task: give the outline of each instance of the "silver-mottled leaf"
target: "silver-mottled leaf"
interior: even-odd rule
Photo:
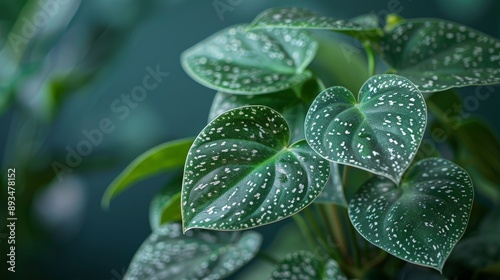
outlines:
[[[306,68],[315,55],[318,45],[309,35],[306,31],[291,29],[270,29],[250,31],[245,32],[245,25],[238,25],[223,30],[185,51],[181,56],[182,65],[185,71],[194,79],[201,84],[213,89],[235,94],[260,94],[274,92],[290,88],[303,82],[312,75]]]
[[[329,163],[314,152],[303,139],[289,146],[290,133],[285,119],[277,112],[267,106],[246,106],[227,111],[209,123],[197,137],[188,155],[186,163],[181,197],[184,225],[184,229],[197,228],[229,230],[236,230],[254,227],[278,221],[296,213],[306,207],[321,193],[329,175]]]
[[[293,280],[347,280],[347,278],[340,269],[338,265],[334,260],[330,259],[324,262],[316,258],[312,253],[305,251],[299,251],[288,255],[278,264],[276,270],[272,273],[271,278],[276,280],[280,279]]]
[[[406,77],[416,84],[421,92],[431,92],[442,91],[449,88],[460,87],[472,85],[483,85],[500,83],[500,40],[492,37],[468,27],[455,23],[441,20],[425,19],[403,21],[387,32],[380,42],[381,52],[384,59],[397,73]]]
[[[382,177],[375,177],[360,188],[349,204],[349,216],[353,225],[361,235],[373,244],[401,259],[417,264],[434,268],[441,271],[448,256],[464,232],[467,226],[474,196],[472,181],[468,175],[463,169],[451,162],[440,158],[432,158],[423,160],[411,166],[399,187],[392,182]]]
[[[425,102],[422,95],[413,83],[403,77],[395,75],[377,75],[368,79],[361,89],[359,95],[359,102],[356,102],[353,93],[342,87],[331,87],[320,93],[310,108],[305,121],[305,132],[308,143],[315,151],[328,160],[339,163],[351,165],[388,178],[399,184],[402,175],[410,164],[418,149],[425,130],[427,114]]]
[[[259,233],[250,231],[242,233],[216,232],[209,232],[201,230],[191,231],[183,235],[181,224],[169,224],[160,228],[146,239],[134,256],[124,278],[126,280],[160,280],[164,279],[175,280],[185,279],[190,280],[202,279],[207,280],[223,279],[240,268],[254,257],[259,250],[262,239]]]
[[[379,32],[378,19],[372,15],[364,15],[351,20],[347,20],[324,16],[313,11],[307,9],[295,7],[286,7],[282,8],[273,8],[266,10],[257,16],[248,28],[250,30],[262,28],[284,28],[329,30],[343,33],[355,36],[359,35],[370,36],[376,36]]]

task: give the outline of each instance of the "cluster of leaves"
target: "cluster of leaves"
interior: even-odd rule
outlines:
[[[500,41],[462,25],[440,20],[405,20],[392,16],[383,29],[375,16],[368,15],[346,20],[327,17],[299,8],[274,8],[261,13],[250,25],[233,26],[219,32],[184,52],[181,59],[185,71],[197,82],[217,91],[210,113],[208,124],[196,138],[166,143],[147,152],[135,161],[109,187],[102,203],[107,206],[111,198],[134,182],[157,173],[183,167],[183,174],[154,199],[151,209],[152,234],[138,251],[128,271],[128,279],[145,279],[154,274],[156,278],[181,279],[218,279],[236,270],[256,255],[262,237],[252,230],[242,234],[222,232],[249,229],[275,222],[297,214],[314,202],[346,208],[351,224],[364,239],[386,252],[407,262],[442,270],[446,260],[466,230],[474,198],[473,182],[464,169],[444,158],[424,156],[422,160],[414,160],[423,139],[428,121],[427,103],[422,93],[438,95],[451,88],[473,85],[488,85],[500,82]],[[326,87],[308,66],[316,54],[319,44],[308,31],[316,29],[328,30],[352,36],[361,41],[367,52],[369,78],[356,95],[342,86]],[[300,251],[287,256],[277,266],[271,277],[275,279],[345,279],[346,275],[356,275],[355,271],[341,271],[344,261],[340,258],[321,259],[309,252]],[[371,174],[350,199],[346,199],[348,165]],[[388,74],[375,75],[374,49],[389,66]],[[342,180],[339,170],[342,166],[344,173]],[[428,105],[440,108],[438,102]],[[184,269],[187,264],[197,269]]]

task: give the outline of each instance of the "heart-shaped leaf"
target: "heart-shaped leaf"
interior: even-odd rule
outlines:
[[[296,213],[311,203],[321,192],[329,176],[329,164],[314,152],[304,140],[289,146],[290,131],[285,120],[277,111],[265,106],[248,106],[227,111],[208,124],[198,136],[189,152],[186,163],[181,197],[184,229],[199,228],[227,230],[234,230],[250,228],[278,221]]]
[[[294,279],[323,280],[347,280],[347,278],[340,269],[338,265],[334,260],[330,259],[324,262],[316,258],[312,253],[305,251],[299,251],[294,253],[287,255],[284,260],[279,263],[276,269],[271,275],[271,279],[285,279],[289,280]]]
[[[356,101],[352,93],[343,87],[331,87],[320,93],[310,108],[305,120],[306,138],[311,148],[328,160],[339,163],[351,165],[388,178],[399,184],[402,175],[412,161],[420,144],[426,125],[426,106],[423,97],[414,84],[404,77],[393,75],[377,75],[367,80],[359,92],[359,102]]]
[[[151,202],[150,206],[149,219],[151,228],[153,232],[160,228],[164,224],[171,222],[178,222],[182,221],[180,202],[181,191],[182,181],[182,176],[178,176],[170,182],[162,189],[160,193],[155,196]]]
[[[339,171],[339,167],[337,163],[330,162],[330,177],[323,190],[320,195],[316,198],[315,203],[324,204],[335,204],[340,206],[347,207],[347,202],[344,193],[342,181]]]
[[[292,135],[291,141],[293,142],[304,139],[304,129],[303,131],[305,116],[308,109],[315,97],[319,94],[320,90],[323,86],[317,79],[310,79],[303,84],[298,93],[293,89],[289,89],[269,94],[247,95],[238,95],[219,92],[215,95],[210,111],[209,116],[210,121],[214,119],[219,115],[231,109],[251,105],[265,105],[277,111],[284,116],[291,129]]]
[[[323,16],[313,11],[307,9],[295,7],[286,7],[282,8],[272,8],[265,11],[258,15],[253,22],[249,25],[248,29],[271,28],[284,28],[307,29],[318,29],[335,31],[354,36],[360,36],[362,35],[374,37],[382,33],[378,25],[378,19],[373,15],[364,15],[351,20],[347,20]]]
[[[250,31],[245,32],[245,25],[238,25],[223,30],[185,51],[181,57],[183,68],[192,78],[203,85],[213,89],[235,94],[259,94],[279,91],[290,88],[303,82],[311,76],[311,72],[305,69],[315,56],[318,45],[309,35],[306,31],[291,29],[270,29]]]
[[[380,48],[383,58],[397,73],[406,77],[416,84],[421,92],[429,92],[442,91],[449,88],[460,87],[472,85],[482,85],[500,83],[500,40],[465,26],[447,21],[428,19],[421,20],[411,20],[403,21],[388,31],[380,42]]]
[[[467,226],[474,196],[472,182],[468,175],[463,169],[451,162],[440,158],[432,158],[423,160],[413,165],[408,171],[399,187],[392,182],[382,177],[374,177],[361,187],[349,204],[349,216],[354,226],[362,236],[373,244],[394,255],[409,262],[434,268],[441,271],[446,260],[455,245],[463,234]]]
[[[183,139],[179,140],[171,141],[156,146],[145,152],[138,157],[131,163],[119,175],[108,187],[102,199],[102,207],[107,208],[112,198],[135,183],[160,173],[177,168],[180,168],[184,165],[187,154],[192,144],[193,139]]]
[[[124,279],[131,280],[176,279],[223,279],[240,268],[254,257],[259,249],[262,239],[259,233],[250,231],[242,233],[210,232],[199,230],[191,231],[183,235],[180,224],[168,224],[150,235],[139,248],[132,260]]]

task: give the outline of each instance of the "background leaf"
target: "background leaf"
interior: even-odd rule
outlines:
[[[304,140],[289,146],[289,129],[284,118],[271,108],[263,106],[246,106],[225,112],[210,123],[197,137],[188,155],[186,163],[182,193],[182,206],[185,231],[191,228],[201,228],[225,230],[236,230],[254,227],[278,221],[296,213],[311,203],[321,192],[329,176],[329,164],[310,149]]]
[[[473,85],[483,85],[500,83],[500,41],[483,33],[462,25],[444,20],[424,19],[404,20],[387,32],[380,42],[380,50],[383,58],[395,72],[408,78],[417,85],[421,92],[432,92],[441,91],[449,88]]]
[[[128,280],[177,279],[222,279],[240,268],[254,257],[259,249],[262,238],[257,232],[248,231],[243,233],[211,232],[199,230],[191,231],[183,235],[180,224],[168,224],[150,235],[137,251],[124,278]]]
[[[500,238],[498,234],[500,227],[500,208],[496,207],[483,219],[477,231],[472,235],[460,241],[455,248],[450,256],[450,260],[457,262],[471,269],[477,270],[481,271],[496,267],[496,275],[500,275],[500,270],[497,269],[500,264]]]
[[[376,246],[408,262],[431,267],[441,271],[446,260],[451,251],[463,234],[467,226],[474,196],[471,179],[463,169],[451,162],[440,158],[424,159],[413,165],[408,171],[399,187],[392,182],[382,177],[375,177],[362,186],[349,204],[349,216],[354,226],[362,236]]]
[[[306,68],[315,55],[318,44],[309,35],[306,31],[291,29],[272,29],[249,31],[245,32],[245,25],[239,25],[224,29],[185,51],[181,56],[182,65],[185,71],[195,80],[203,85],[216,90],[236,94],[258,94],[274,92],[290,88],[303,82],[312,76]]]
[[[102,199],[102,207],[107,208],[112,198],[136,182],[147,178],[159,173],[181,167],[184,165],[187,154],[193,142],[193,139],[183,139],[164,143],[150,149],[139,156],[109,185]]]
[[[485,123],[477,119],[473,119],[462,123],[457,128],[455,132],[459,138],[459,150],[465,149],[471,152],[463,162],[478,167],[481,172],[488,179],[498,185],[500,185],[500,176],[499,172],[500,168],[500,144],[492,129]]]
[[[295,7],[286,7],[284,8],[272,8],[265,11],[258,15],[254,21],[250,25],[247,29],[272,28],[286,28],[309,29],[319,29],[335,31],[354,36],[376,36],[381,31],[378,25],[378,19],[372,15],[364,15],[352,20],[347,20],[323,16],[313,11],[307,9]]]
[[[379,75],[368,79],[361,89],[359,95],[359,102],[356,101],[352,93],[343,87],[331,87],[322,92],[313,103],[306,117],[305,132],[308,143],[315,151],[328,160],[339,163],[351,165],[389,178],[395,182],[399,182],[402,175],[409,165],[416,153],[421,141],[426,125],[426,108],[424,99],[414,84],[404,77],[393,75]]]
[[[334,204],[345,207],[347,207],[347,202],[344,193],[341,175],[340,176],[339,169],[339,165],[333,162],[330,162],[330,175],[329,179],[320,195],[316,198],[315,203]]]
[[[312,253],[305,251],[299,251],[294,253],[287,255],[283,261],[278,264],[276,269],[272,274],[271,279],[285,279],[290,280],[294,279],[323,280],[347,280],[347,277],[343,274],[338,265],[334,260],[330,259],[324,262],[316,258]]]

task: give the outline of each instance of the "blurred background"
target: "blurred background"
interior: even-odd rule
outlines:
[[[100,205],[101,198],[108,184],[136,157],[148,149],[165,141],[196,135],[205,125],[214,92],[191,80],[180,67],[179,57],[181,52],[219,30],[233,24],[250,22],[262,10],[283,5],[307,7],[333,17],[348,18],[371,12],[383,19],[388,13],[398,13],[406,18],[438,17],[465,24],[495,37],[500,37],[500,2],[493,0],[456,0],[312,1],[188,0],[30,0],[0,0],[0,149],[2,186],[0,218],[1,279],[121,279],[134,253],[150,232],[148,217],[150,200],[168,178],[168,174],[142,182],[114,199],[106,212]],[[5,224],[6,206],[6,176],[8,168],[16,168],[16,262],[16,277],[6,278],[5,259],[8,232]],[[472,114],[477,115],[499,131],[500,123],[495,122],[500,95],[493,92],[487,101],[481,101]],[[126,99],[133,89],[142,85],[147,74],[158,85],[137,99]],[[272,246],[275,228],[267,225],[260,230],[265,236],[265,246]],[[318,33],[318,36],[336,37],[354,44],[352,39],[329,33]],[[462,95],[474,92],[472,87],[462,91]],[[343,68],[332,60],[332,67]],[[364,60],[363,52],[354,53]]]

